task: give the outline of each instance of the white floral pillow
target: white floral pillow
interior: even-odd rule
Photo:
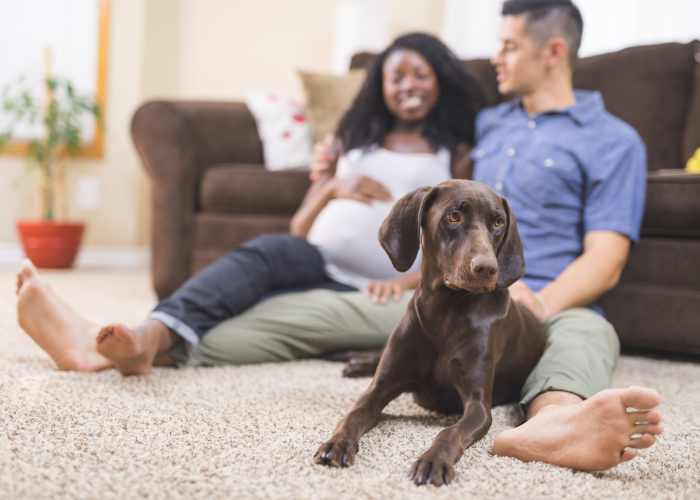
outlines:
[[[280,170],[290,168],[306,167],[310,164],[312,151],[312,138],[311,129],[303,106],[292,99],[269,92],[261,91],[247,93],[245,102],[255,118],[257,126],[263,145],[265,167],[269,170]]]

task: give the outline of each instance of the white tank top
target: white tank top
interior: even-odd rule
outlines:
[[[448,150],[442,149],[436,153],[400,153],[377,147],[365,152],[357,149],[349,151],[338,160],[335,176],[341,178],[357,175],[365,175],[383,183],[392,194],[393,198],[390,202],[373,202],[369,204],[347,199],[335,199],[328,203],[316,218],[307,236],[308,241],[318,247],[325,260],[327,274],[336,281],[353,286],[361,290],[365,289],[370,281],[392,279],[399,275],[379,243],[378,234],[380,226],[398,199],[419,187],[436,185],[451,178],[450,167],[450,156]],[[420,260],[419,255],[409,271],[419,270]]]

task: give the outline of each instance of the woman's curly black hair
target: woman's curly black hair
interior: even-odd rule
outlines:
[[[395,119],[386,106],[383,95],[383,66],[388,56],[398,49],[412,50],[420,54],[432,67],[437,77],[439,88],[439,99],[425,119],[422,134],[436,150],[446,146],[452,153],[457,145],[463,143],[474,145],[475,117],[486,101],[478,83],[467,71],[464,65],[444,43],[432,35],[423,33],[411,33],[399,37],[375,58],[368,71],[366,79],[352,104],[339,123],[336,133],[344,152],[357,148],[365,149],[377,145],[382,145],[386,134],[391,131],[395,124]]]

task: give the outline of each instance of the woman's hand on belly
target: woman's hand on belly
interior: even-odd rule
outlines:
[[[382,183],[370,177],[363,175],[357,175],[341,178],[335,177],[332,182],[332,189],[333,197],[337,199],[350,199],[364,203],[369,204],[374,201],[383,201],[387,202],[393,199],[392,195],[388,188]]]

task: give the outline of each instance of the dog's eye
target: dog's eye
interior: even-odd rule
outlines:
[[[446,217],[446,221],[451,224],[458,224],[462,222],[462,213],[456,210],[453,210],[448,213]]]
[[[496,230],[500,230],[504,228],[505,224],[505,220],[502,218],[497,218],[493,223],[493,229]]]

